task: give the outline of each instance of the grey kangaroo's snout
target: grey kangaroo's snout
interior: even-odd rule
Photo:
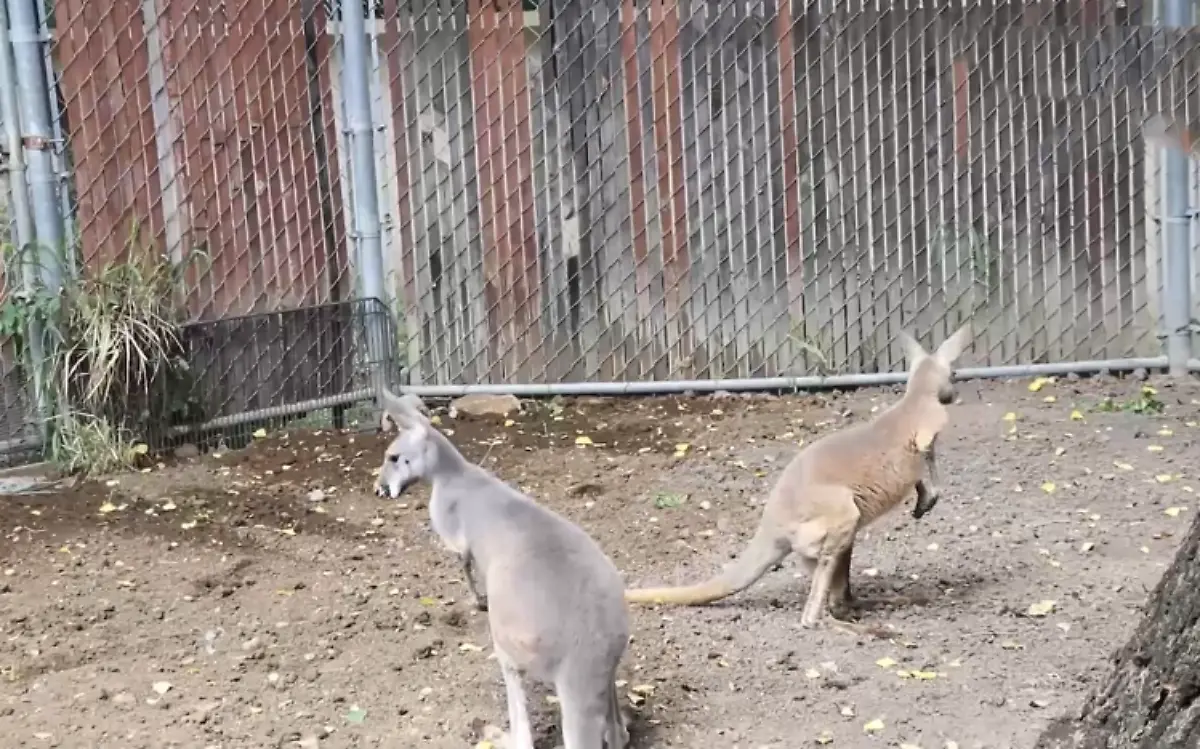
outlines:
[[[411,486],[418,482],[418,478],[412,477],[400,483],[393,493],[391,485],[383,482],[377,484],[375,492],[378,497],[396,499],[403,495]]]
[[[940,387],[937,395],[939,403],[943,405],[949,405],[954,402],[956,395],[956,391],[953,384],[947,384]]]

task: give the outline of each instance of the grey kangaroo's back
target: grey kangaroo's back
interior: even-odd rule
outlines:
[[[615,566],[591,537],[567,519],[515,493],[496,492],[494,496],[481,499],[469,522],[468,541],[483,571],[489,602],[489,612],[504,619],[505,626],[540,644],[528,658],[521,657],[525,647],[511,654],[537,679],[553,681],[561,667],[574,665],[574,656],[584,651],[587,657],[610,661],[614,669],[626,647],[629,630],[628,614],[623,595],[623,582]],[[515,599],[509,592],[520,589],[520,605],[507,610],[500,598]],[[581,641],[591,641],[591,647],[585,651],[578,648]]]

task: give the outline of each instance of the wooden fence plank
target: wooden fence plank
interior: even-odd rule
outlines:
[[[150,246],[163,241],[164,228],[148,70],[149,64],[140,1],[118,0],[105,4],[75,0],[56,0],[53,51],[61,65],[61,84],[72,152],[74,186],[78,198],[77,223],[85,266],[94,268],[121,258],[135,230],[142,245]]]

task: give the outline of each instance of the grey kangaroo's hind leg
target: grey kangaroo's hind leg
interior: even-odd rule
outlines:
[[[564,749],[604,749],[606,735],[610,733],[611,714],[613,710],[614,685],[610,677],[597,674],[589,668],[585,672],[564,675],[556,686],[560,700]]]
[[[509,749],[534,749],[532,729],[527,710],[527,701],[520,673],[516,667],[504,656],[500,655],[499,660],[506,688],[506,697],[509,716]]]
[[[608,699],[609,712],[605,734],[605,749],[626,749],[629,743],[629,733],[621,707],[621,702],[615,684],[610,684]]]

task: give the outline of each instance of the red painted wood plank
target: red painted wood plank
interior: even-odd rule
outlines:
[[[507,6],[499,9],[503,103],[504,173],[509,192],[504,203],[507,230],[512,254],[507,269],[505,291],[514,296],[514,348],[507,374],[526,380],[539,377],[543,366],[541,346],[539,281],[540,277],[534,206],[531,96],[529,88],[523,6],[520,0],[508,0]]]
[[[393,135],[393,146],[397,161],[397,200],[396,211],[400,245],[398,249],[404,310],[405,315],[414,316],[418,313],[417,297],[414,229],[411,199],[411,178],[409,164],[409,138],[405,81],[405,65],[409,62],[413,44],[409,24],[412,18],[401,20],[398,0],[385,0],[383,5],[385,28],[380,41],[387,64],[386,69],[391,100]]]
[[[70,129],[67,134],[72,156],[72,173],[78,197],[77,216],[85,266],[95,268],[122,257],[135,225],[139,230],[141,244],[152,243],[162,250],[164,226],[155,142],[155,130],[147,72],[149,60],[140,6],[131,0],[117,0],[107,4],[73,0],[56,0],[55,13],[58,22],[53,41],[55,57],[61,64],[60,84]]]
[[[651,48],[654,122],[653,128],[657,157],[659,207],[662,228],[664,292],[668,331],[676,331],[677,340],[668,340],[668,346],[674,346],[680,363],[671,363],[671,369],[676,370],[691,358],[690,344],[685,333],[691,327],[683,316],[684,304],[690,299],[689,264],[687,241],[687,222],[682,137],[682,90],[679,71],[682,63],[679,47],[679,29],[678,5],[668,0],[650,0]]]
[[[621,50],[624,72],[629,161],[632,247],[634,258],[638,316],[639,322],[648,324],[651,312],[649,291],[650,277],[647,226],[645,172],[643,154],[643,127],[641,113],[639,89],[639,76],[640,68],[637,56],[636,8],[633,0],[623,0],[621,12]]]
[[[523,17],[520,3],[513,0],[488,1],[468,0],[468,31],[475,110],[476,155],[484,264],[484,286],[488,315],[490,376],[497,381],[518,376],[518,370],[541,345],[531,343],[530,338],[541,338],[536,326],[536,297],[539,274],[533,217],[531,132]]]
[[[796,117],[796,91],[795,48],[793,38],[793,19],[791,0],[778,0],[778,9],[775,27],[778,47],[779,69],[781,142],[784,209],[783,215],[786,279],[788,294],[788,306],[794,319],[803,320],[802,296],[803,284],[801,230],[798,136]]]

